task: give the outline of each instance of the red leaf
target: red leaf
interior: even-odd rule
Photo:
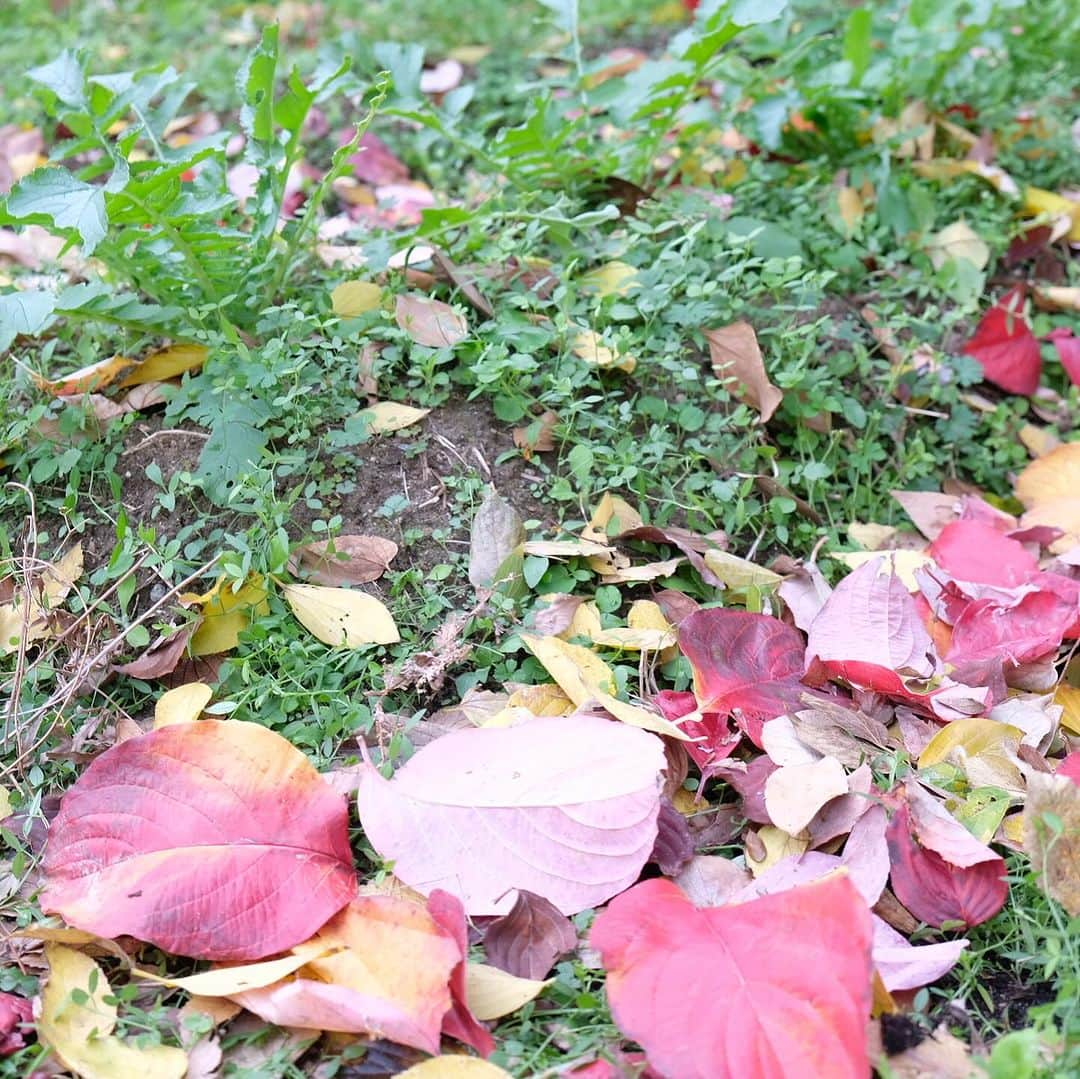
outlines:
[[[742,736],[740,730],[733,727],[729,717],[715,712],[702,713],[699,720],[687,720],[681,724],[681,729],[693,740],[684,743],[687,753],[702,772],[703,777],[708,778],[715,770],[715,766],[729,756],[738,747]],[[697,711],[697,701],[693,693],[663,690],[652,699],[666,719],[674,721]]]
[[[762,723],[800,706],[802,696],[813,692],[800,682],[804,667],[804,647],[801,634],[796,629],[768,616],[732,609],[715,608],[695,612],[679,625],[679,647],[692,665],[694,677],[694,692],[701,712],[727,716],[735,713],[736,721],[759,747]]]
[[[1023,288],[1018,286],[1008,291],[982,318],[973,337],[963,346],[962,351],[977,360],[983,368],[987,380],[1012,393],[1030,395],[1038,389],[1041,370],[1041,360],[1039,344],[1022,312]]]
[[[308,938],[356,895],[356,878],[349,845],[347,807],[300,752],[278,734],[254,723],[209,720],[168,726],[116,745],[94,761],[65,796],[51,830],[46,854],[43,911],[61,914],[71,925],[109,939],[125,933],[177,954],[202,959],[253,960],[286,950]]]
[[[939,566],[960,580],[1010,587],[1024,583],[1032,574],[1038,571],[1038,561],[1022,545],[991,526],[978,520],[960,520],[947,525],[928,550]]]
[[[485,955],[489,963],[516,976],[536,980],[545,978],[560,957],[576,948],[577,936],[572,922],[546,899],[527,891],[519,891],[515,904],[507,914],[497,918],[488,926],[484,938]]]
[[[693,856],[695,845],[686,819],[666,797],[661,803],[658,819],[658,834],[648,861],[656,865],[664,876],[675,877]]]
[[[30,1000],[7,992],[0,992],[0,1057],[9,1056],[25,1045],[23,1027],[29,1029],[33,1022],[33,1007]]]
[[[1028,593],[1011,606],[990,598],[978,600],[967,605],[954,623],[948,661],[956,666],[998,657],[1015,665],[1034,662],[1057,650],[1066,634],[1071,631],[1077,619],[1077,603],[1049,590]]]
[[[650,879],[616,898],[597,918],[590,937],[608,972],[607,993],[617,1025],[644,1048],[652,1066],[670,1079],[801,1079],[806,1076],[861,1079],[870,1074],[865,1032],[871,1003],[871,919],[867,906],[847,876],[838,876],[728,907],[696,909],[673,882]]]
[[[898,899],[913,915],[938,928],[947,922],[959,922],[969,927],[980,924],[998,913],[1006,901],[1008,889],[1004,860],[975,839],[966,828],[915,783],[910,783],[901,793],[902,802],[890,820],[886,835],[890,856],[892,889]]]
[[[1058,353],[1059,359],[1066,374],[1074,385],[1080,386],[1080,339],[1071,330],[1064,328],[1057,328],[1046,335],[1047,339],[1051,340]]]

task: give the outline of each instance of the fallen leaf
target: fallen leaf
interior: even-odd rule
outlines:
[[[995,786],[1016,792],[1023,792],[1024,780],[1016,762],[1016,754],[1024,732],[1010,724],[987,718],[955,719],[942,727],[923,750],[918,759],[918,768],[923,769],[945,762],[953,763],[964,773],[972,787]]]
[[[281,585],[282,594],[296,617],[316,638],[328,645],[336,647],[359,648],[375,644],[392,644],[401,640],[391,613],[382,602],[366,593],[348,589],[290,583]]]
[[[1032,216],[1050,215],[1069,219],[1068,239],[1072,242],[1080,242],[1080,203],[1049,191],[1035,187],[1026,187],[1023,192],[1023,204],[1025,212]]]
[[[1080,689],[1062,681],[1055,690],[1053,701],[1062,708],[1061,724],[1073,734],[1080,735]]]
[[[840,219],[844,227],[844,234],[849,238],[856,233],[865,215],[865,207],[861,196],[855,188],[846,185],[837,190],[837,203]]]
[[[479,1021],[494,1020],[513,1013],[538,996],[552,982],[543,980],[534,980],[515,976],[497,967],[470,962],[466,969],[467,995],[471,1011]]]
[[[52,823],[44,864],[43,911],[59,913],[72,925],[106,938],[126,934],[192,958],[247,960],[274,954],[303,941],[355,894],[356,881],[348,838],[346,807],[305,758],[281,736],[253,722],[208,720],[165,727],[114,746],[96,758],[63,797],[60,812]]]
[[[198,719],[213,696],[211,687],[199,681],[178,686],[165,692],[155,703],[154,724],[155,729],[179,723],[191,722]]]
[[[577,946],[577,934],[572,923],[546,898],[524,890],[518,890],[514,904],[508,912],[492,921],[484,933],[484,953],[490,964],[517,977],[536,980],[546,977],[558,960]]]
[[[265,987],[232,994],[232,999],[268,1022],[279,1025],[384,1037],[431,1053],[438,1052],[443,1017],[451,1006],[450,976],[464,956],[458,944],[424,904],[396,896],[378,895],[357,897],[320,930],[311,944],[322,949],[293,978]]]
[[[1009,538],[993,526],[978,520],[964,519],[947,524],[927,552],[939,566],[960,580],[1001,586],[1008,588],[1024,584],[1039,570],[1038,561],[1023,544]]]
[[[792,835],[798,835],[829,801],[848,792],[847,774],[839,761],[831,757],[824,757],[816,762],[780,767],[767,778],[765,785],[765,805],[773,824]]]
[[[344,282],[330,291],[332,307],[335,314],[343,318],[353,318],[379,307],[382,299],[382,288],[373,282],[356,280]]]
[[[514,444],[523,451],[523,457],[530,461],[532,454],[552,451],[555,447],[554,431],[560,420],[559,415],[551,410],[547,410],[527,426],[513,428],[512,433]]]
[[[703,559],[706,566],[722,585],[734,591],[739,592],[754,588],[761,590],[773,590],[782,583],[783,578],[770,570],[725,551],[711,548],[704,552]]]
[[[1036,285],[1033,290],[1033,295],[1037,305],[1049,310],[1062,310],[1080,313],[1080,286],[1064,286]]]
[[[1064,907],[1071,918],[1080,915],[1080,783],[1068,775],[1063,775],[1032,772],[1028,777],[1026,802],[1023,813],[1023,844],[1044,891]]]
[[[751,883],[751,876],[746,869],[731,859],[717,855],[698,855],[693,857],[673,880],[696,907],[713,907],[724,906],[739,892]]]
[[[485,1060],[474,1057],[459,1055],[441,1055],[412,1066],[397,1074],[397,1079],[511,1079],[509,1073]]]
[[[594,701],[625,724],[671,737],[684,740],[689,736],[679,728],[659,714],[620,700],[613,695],[615,684],[614,673],[602,659],[589,649],[552,637],[540,637],[530,634],[521,634],[521,640],[541,663],[570,700],[580,708]]]
[[[927,242],[927,252],[935,269],[940,270],[949,259],[962,259],[981,270],[986,266],[990,258],[990,248],[965,221],[960,220],[931,235]]]
[[[334,587],[364,584],[375,581],[389,570],[390,564],[398,552],[398,545],[392,540],[379,536],[359,534],[338,536],[331,540],[315,542],[299,547],[295,552],[311,580],[317,584]]]
[[[635,370],[637,362],[633,356],[619,353],[603,343],[602,337],[593,330],[585,328],[578,328],[570,342],[571,351],[591,367],[602,369],[617,369],[629,374]]]
[[[182,1079],[187,1072],[188,1058],[184,1050],[165,1046],[142,1048],[126,1042],[113,1034],[118,1018],[115,998],[103,970],[88,956],[63,945],[46,944],[45,955],[50,974],[41,996],[41,1011],[37,1023],[38,1036],[72,1072],[84,1079]]]
[[[906,491],[893,490],[889,493],[896,499],[919,530],[927,539],[932,541],[937,538],[946,525],[958,518],[959,513],[958,509],[959,501],[956,496],[938,492]]]
[[[57,380],[48,380],[36,374],[32,376],[35,385],[43,391],[58,396],[80,395],[98,390],[114,382],[136,362],[131,359],[123,356],[114,356],[81,368]]]
[[[636,284],[637,268],[616,259],[586,272],[581,279],[581,285],[584,290],[605,297],[611,295],[625,296]]]
[[[870,1073],[865,1031],[871,1004],[871,919],[865,903],[846,876],[838,876],[732,906],[700,910],[670,881],[649,880],[616,897],[595,921],[590,938],[608,972],[607,993],[619,1029],[643,1047],[652,1067],[662,1074],[688,1079],[748,1079],[753,1076],[795,1076],[864,1077]]]
[[[498,493],[494,486],[488,486],[474,517],[471,529],[468,574],[470,583],[477,589],[491,587],[507,576],[506,562],[517,551],[523,550],[525,532],[521,517],[510,503]]]
[[[124,388],[168,381],[187,372],[201,369],[207,358],[209,351],[206,346],[180,343],[171,345],[150,354],[137,364],[131,372],[118,384],[120,388]]]
[[[985,378],[1006,391],[1026,396],[1034,394],[1039,385],[1041,370],[1041,358],[1039,342],[1032,332],[1023,312],[1023,291],[1021,286],[1016,286],[1003,295],[983,316],[973,337],[965,343],[961,351],[977,360],[983,369]]]
[[[709,347],[712,366],[718,378],[728,385],[735,397],[758,410],[762,425],[769,421],[783,400],[783,392],[769,381],[755,331],[749,323],[741,320],[725,327],[703,332]]]
[[[441,887],[461,897],[468,914],[502,914],[514,905],[514,889],[524,888],[546,898],[567,915],[601,903],[635,881],[655,842],[664,756],[660,741],[642,731],[590,715],[578,714],[565,717],[540,717],[520,726],[455,731],[420,749],[388,782],[371,767],[362,779],[358,800],[361,824],[369,841],[382,858],[393,861],[396,876],[422,892]]]
[[[415,294],[401,294],[396,299],[395,318],[398,325],[415,343],[432,348],[451,347],[465,339],[469,333],[468,324],[462,315],[443,302]]]
[[[223,575],[217,579],[212,589],[203,595],[185,594],[180,596],[180,602],[187,606],[198,606],[204,618],[191,637],[188,648],[193,657],[216,654],[234,649],[239,641],[239,635],[256,617],[269,612],[265,582],[261,576],[251,575],[234,591],[230,578]]]
[[[886,1058],[891,1075],[898,1079],[972,1079],[980,1073],[965,1042],[958,1038],[943,1025],[917,1044]]]
[[[1048,454],[1029,463],[1017,478],[1015,490],[1017,497],[1028,511],[1022,520],[1022,525],[1047,524],[1061,528],[1067,535],[1051,546],[1051,551],[1060,552],[1080,543],[1080,446],[1080,442],[1067,442]]]
[[[918,590],[918,578],[917,571],[932,563],[934,559],[926,552],[907,549],[893,550],[883,550],[848,552],[832,552],[828,556],[853,570],[868,563],[885,559],[892,573],[911,591]]]
[[[974,175],[984,180],[997,190],[1005,194],[1018,195],[1020,190],[1014,179],[1000,167],[973,160],[928,160],[914,163],[912,167],[917,174],[925,178],[938,181],[949,180],[965,175]]]
[[[197,626],[192,624],[184,627],[172,627],[172,632],[168,634],[164,633],[135,659],[127,663],[112,667],[115,672],[135,678],[144,679],[157,678],[172,672],[180,661]]]
[[[928,924],[939,927],[948,922],[959,922],[967,926],[977,925],[996,915],[1007,899],[1008,889],[1004,860],[976,839],[915,781],[909,781],[901,790],[901,803],[889,821],[887,836],[890,857],[892,890],[901,903],[913,914]]]

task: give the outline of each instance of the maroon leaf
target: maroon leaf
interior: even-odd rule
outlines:
[[[691,531],[676,527],[639,526],[620,533],[616,538],[620,540],[634,539],[655,544],[668,544],[675,547],[685,555],[690,563],[706,583],[713,587],[724,588],[723,582],[709,569],[702,556],[705,551],[721,546]]]
[[[999,299],[998,303],[983,316],[973,337],[963,346],[962,351],[977,360],[983,368],[986,379],[1009,392],[1030,396],[1038,389],[1041,370],[1041,360],[1039,343],[1022,312],[1023,290],[1021,286],[1016,286]]]
[[[674,806],[670,801],[664,799],[661,803],[658,819],[658,832],[655,844],[648,861],[658,866],[662,874],[669,877],[676,876],[693,856],[695,848],[695,844],[685,817]]]
[[[487,960],[490,964],[516,976],[536,980],[545,978],[559,959],[577,946],[577,936],[572,922],[548,900],[529,891],[520,890],[514,905],[508,913],[493,920],[487,929],[484,938],[484,947]]]
[[[685,744],[686,752],[700,769],[704,778],[708,778],[715,770],[715,766],[733,753],[741,741],[741,731],[733,726],[728,716],[711,712],[700,715],[699,719],[685,720],[681,725],[685,733],[693,740]],[[676,721],[697,711],[697,701],[693,693],[663,690],[654,697],[653,701],[667,720]]]
[[[948,922],[959,922],[969,927],[980,924],[997,914],[1005,903],[1008,891],[1004,860],[978,841],[936,801],[913,782],[901,794],[902,801],[889,823],[886,834],[889,851],[892,889],[901,903],[917,917],[938,928]]]
[[[802,636],[796,629],[768,616],[731,609],[714,608],[700,611],[686,618],[679,627],[679,646],[693,668],[695,695],[701,712],[732,715],[755,744],[759,745],[763,722],[799,707],[803,695],[813,692],[801,683],[805,652]]]

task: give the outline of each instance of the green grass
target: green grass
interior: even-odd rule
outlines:
[[[971,397],[981,372],[955,353],[985,304],[986,276],[931,265],[926,237],[963,218],[999,258],[1023,227],[1015,204],[973,176],[938,184],[865,135],[873,120],[920,98],[936,113],[963,105],[1000,139],[998,163],[1019,182],[1055,190],[1076,178],[1073,134],[1080,19],[1071,4],[869,4],[877,46],[864,54],[845,41],[847,8],[798,2],[781,25],[750,28],[723,52],[701,47],[692,72],[665,89],[655,68],[582,91],[580,80],[612,45],[635,42],[657,57],[681,28],[626,0],[583,3],[576,35],[559,24],[561,4],[446,1],[403,4],[328,2],[320,24],[305,24],[300,4],[282,31],[283,54],[305,74],[350,56],[340,91],[321,103],[333,133],[357,119],[377,72],[394,55],[376,42],[423,46],[431,60],[477,43],[491,49],[466,75],[473,96],[425,106],[396,88],[380,106],[372,127],[439,198],[412,238],[441,245],[460,267],[540,259],[557,281],[551,295],[481,278],[496,315],[485,321],[449,286],[439,293],[467,313],[474,333],[457,351],[413,347],[386,307],[346,321],[332,314],[329,288],[345,277],[267,234],[258,248],[225,236],[242,223],[230,215],[207,251],[207,282],[150,252],[127,259],[129,235],[102,243],[109,281],[179,309],[162,323],[98,318],[94,306],[58,322],[42,340],[22,338],[4,361],[0,432],[6,475],[32,488],[36,549],[46,559],[81,537],[95,553],[70,607],[85,610],[109,587],[94,643],[128,633],[113,659],[136,654],[161,619],[127,630],[156,594],[212,558],[231,579],[284,572],[290,545],[376,523],[402,543],[402,557],[378,586],[403,631],[400,646],[363,652],[330,651],[301,629],[277,596],[216,674],[215,701],[229,714],[276,728],[321,766],[351,755],[379,706],[407,726],[470,689],[542,677],[512,631],[545,593],[588,590],[594,577],[580,562],[532,564],[525,598],[499,597],[462,628],[472,652],[437,690],[414,684],[382,694],[387,674],[427,647],[447,617],[471,605],[465,538],[488,476],[468,447],[514,481],[534,530],[583,523],[604,490],[618,491],[652,521],[729,534],[734,552],[758,557],[848,546],[850,523],[898,521],[891,488],[938,488],[944,478],[961,478],[1004,500],[1027,457],[1017,433],[1039,417],[1028,399],[992,396],[985,411]],[[170,63],[199,87],[184,111],[210,109],[236,130],[236,74],[274,5],[75,2],[57,13],[35,0],[16,0],[0,9],[0,91],[10,120],[50,124],[24,70],[77,47],[94,74]],[[958,998],[987,1039],[1010,1030],[985,997],[988,976],[1004,970],[1045,983],[1051,999],[1027,1014],[1046,1038],[1076,1036],[1076,934],[1016,862],[1010,906],[978,931],[952,982],[919,1002],[929,1024]],[[239,470],[201,453],[202,441],[150,442],[133,414],[100,432],[82,402],[59,403],[38,392],[26,372],[70,370],[114,353],[138,356],[170,334],[212,346],[207,368],[170,395],[160,428],[252,433],[259,465]],[[35,722],[33,759],[9,760],[2,783],[33,817],[44,795],[71,783],[80,769],[64,757],[73,737],[94,747],[115,716],[146,715],[159,688],[139,680],[85,681],[70,694],[70,656],[50,651],[21,681],[18,709]],[[499,1025],[501,1065],[530,1076],[616,1040],[598,973],[564,962],[547,997]],[[365,472],[386,459],[354,422],[356,353],[371,338],[387,343],[376,368],[382,395],[464,418],[453,454],[426,429],[399,433],[393,467],[416,477],[433,459],[437,509],[422,513],[391,483],[363,502]],[[739,319],[753,323],[784,402],[766,429],[710,370],[702,330]],[[902,341],[938,351],[940,370],[922,373],[894,365],[869,330],[865,305]],[[572,353],[574,327],[592,328],[611,347],[638,360],[633,376],[587,367]],[[21,557],[30,501],[24,487],[0,490],[0,557]],[[557,413],[556,450],[521,464],[508,433],[549,409]],[[587,272],[615,259],[637,269],[635,290],[626,296],[595,294]],[[611,175],[658,191],[633,217],[608,213]],[[876,193],[850,234],[836,210],[837,179]],[[357,234],[374,277],[409,235]],[[725,151],[715,136],[737,120],[764,150],[756,156]],[[172,228],[198,239],[221,212],[208,202]],[[1051,361],[1045,379],[1075,415],[1077,391]],[[32,872],[34,852],[10,835],[13,882]],[[305,159],[326,170],[334,147],[327,137],[303,141]],[[34,903],[10,888],[2,912],[26,920]],[[808,133],[779,124],[796,107],[816,126]],[[678,170],[657,169],[658,153],[678,151]],[[1067,1077],[1074,1066],[1065,1058],[1039,1074]],[[1069,320],[1039,312],[1036,333]],[[673,585],[701,595],[700,581],[680,574]],[[0,989],[28,985],[22,974],[6,971]],[[405,732],[389,743],[392,756],[410,751]],[[633,686],[638,671],[624,662],[616,672]],[[732,199],[732,217],[717,211],[715,196]],[[683,688],[686,666],[663,671]],[[489,430],[467,435],[481,413]],[[406,288],[391,272],[387,295]],[[164,1029],[151,1007],[147,1027]]]

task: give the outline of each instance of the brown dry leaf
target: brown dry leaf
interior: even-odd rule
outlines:
[[[673,880],[681,888],[696,906],[703,907],[723,906],[736,894],[751,883],[751,877],[748,871],[731,859],[716,855],[698,855],[693,857]]]
[[[81,368],[57,380],[48,380],[36,374],[31,375],[36,386],[43,391],[58,396],[79,395],[97,390],[114,382],[136,362],[131,359],[123,356],[113,356]]]
[[[512,433],[514,444],[521,449],[526,460],[530,460],[533,453],[551,451],[555,448],[554,430],[560,419],[557,413],[548,410],[527,426],[514,428]]]
[[[740,320],[725,327],[705,331],[704,335],[709,345],[712,366],[716,374],[739,400],[754,407],[759,413],[762,423],[767,423],[783,400],[783,392],[769,381],[754,329],[749,323]]]
[[[167,399],[162,389],[167,383],[159,382],[147,382],[130,389],[120,402],[125,411],[142,411],[166,404]]]
[[[177,629],[169,635],[161,635],[140,655],[130,662],[113,667],[114,672],[141,679],[157,678],[170,673],[176,668],[196,627],[194,623]]]
[[[396,297],[395,318],[398,325],[417,344],[433,348],[452,347],[467,337],[469,332],[465,317],[443,302],[415,294],[404,294]]]
[[[520,516],[509,501],[502,497],[493,485],[489,485],[474,517],[471,528],[468,573],[470,583],[477,589],[490,588],[506,579],[511,573],[509,560],[516,554],[519,560],[525,539],[525,530]]]
[[[312,582],[333,587],[371,583],[388,571],[391,562],[398,552],[398,545],[392,540],[375,535],[357,534],[339,536],[331,540],[314,542],[298,548],[294,554]]]
[[[119,384],[120,389],[150,383],[160,383],[179,376],[186,372],[200,369],[205,363],[209,350],[204,345],[178,343],[151,353],[135,366]]]
[[[1026,801],[1023,813],[1023,845],[1037,873],[1043,890],[1062,905],[1071,917],[1080,916],[1080,785],[1070,777],[1032,771],[1028,776]]]
[[[534,980],[546,977],[557,961],[577,947],[577,935],[572,922],[547,899],[521,889],[510,912],[491,921],[484,936],[484,949],[487,960],[494,966],[515,976]]]

